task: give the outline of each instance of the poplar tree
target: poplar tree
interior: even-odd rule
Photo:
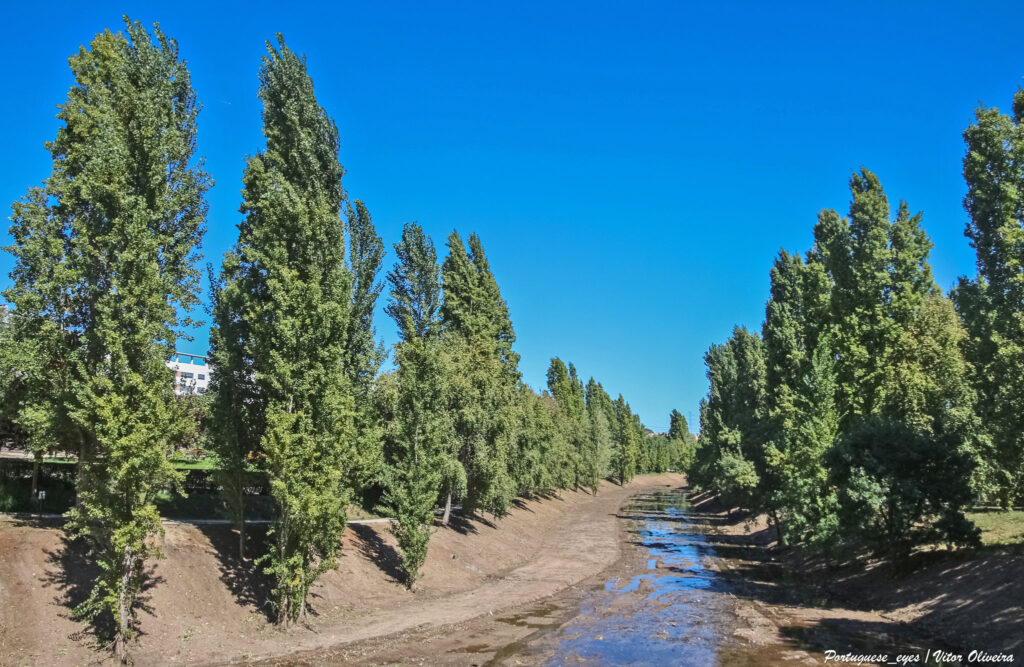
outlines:
[[[595,474],[598,481],[610,475],[610,469],[613,445],[615,417],[614,406],[610,397],[601,385],[591,376],[584,390],[584,394],[590,428],[591,447],[595,457],[593,464]],[[596,494],[596,485],[593,490]]]
[[[376,305],[384,285],[378,278],[384,253],[384,245],[374,226],[371,215],[363,202],[357,199],[347,208],[348,265],[353,278],[352,305],[349,319],[343,364],[347,378],[354,389],[356,398],[356,429],[358,438],[355,486],[363,490],[379,478],[383,463],[381,459],[381,420],[374,410],[374,403],[371,395],[374,381],[386,356],[382,343],[378,342],[373,320]]]
[[[968,191],[963,202],[969,217],[965,232],[977,254],[978,279],[970,281],[963,277],[953,295],[969,335],[964,343],[965,353],[974,367],[972,383],[979,396],[979,412],[984,430],[979,450],[975,489],[982,496],[1007,508],[1024,496],[1024,420],[1020,407],[1024,402],[1024,233],[1024,129],[1024,90],[1018,90],[1013,99],[1012,115],[1003,114],[997,107],[981,107],[976,110],[975,121],[963,132],[967,150],[962,165]]]
[[[670,460],[669,467],[678,472],[688,472],[693,464],[696,453],[697,445],[696,439],[689,429],[685,416],[674,408],[670,414],[670,427],[667,435],[670,448]]]
[[[561,359],[555,357],[551,361],[547,374],[548,390],[555,399],[564,417],[567,431],[566,438],[569,446],[570,462],[575,486],[585,486],[595,493],[598,481],[597,455],[596,445],[589,430],[588,418],[585,401],[584,387],[572,362],[567,367]]]
[[[23,326],[40,326],[36,347],[45,365],[24,368],[34,386],[20,414],[38,439],[78,439],[79,465],[78,497],[69,526],[72,534],[88,537],[101,572],[88,599],[74,610],[83,619],[109,614],[114,622],[113,650],[121,661],[128,661],[128,642],[135,634],[136,599],[144,581],[146,560],[159,554],[154,537],[162,531],[154,502],[157,494],[177,478],[167,454],[195,428],[193,420],[174,398],[166,360],[174,349],[178,329],[192,323],[184,314],[196,305],[199,276],[194,264],[206,214],[204,194],[211,183],[194,155],[198,104],[185,62],[179,59],[177,44],[155,26],[152,34],[126,18],[126,34],[104,31],[68,60],[76,80],[57,116],[64,124],[48,147],[54,162],[50,178],[15,206],[13,221],[14,285],[7,293]]]
[[[235,409],[252,410],[245,439],[256,438],[276,508],[271,551],[259,560],[273,578],[277,621],[284,624],[304,618],[308,591],[320,574],[336,566],[348,502],[355,449],[353,389],[343,367],[351,315],[353,281],[344,264],[345,237],[341,216],[344,199],[337,127],[317,101],[304,58],[288,49],[279,34],[277,48],[267,42],[267,54],[261,60],[259,97],[262,101],[265,150],[248,159],[243,177],[243,214],[238,243],[225,261],[221,300],[228,306],[218,319],[218,334],[230,342],[227,347],[214,346],[229,357],[226,368],[251,378],[253,389],[240,376]],[[239,330],[230,329],[239,319],[245,322]]]
[[[433,243],[418,224],[405,224],[400,242],[394,246],[399,260],[387,277],[391,287],[391,300],[385,309],[398,325],[401,341],[396,345],[395,354],[393,429],[385,452],[387,489],[382,503],[395,517],[392,527],[401,552],[403,573],[406,585],[412,587],[425,560],[438,495],[442,492],[448,497],[462,490],[465,484],[455,450],[455,435],[449,409],[448,387],[451,375],[449,361],[441,335],[441,323],[438,315],[440,293],[439,270]]]
[[[759,501],[760,478],[755,457],[760,455],[764,435],[763,430],[765,380],[764,359],[760,337],[747,331],[745,327],[736,327],[730,340],[722,345],[713,345],[705,356],[710,387],[708,397],[701,403],[701,439],[692,476],[699,486],[719,492],[727,502],[749,508],[756,507]]]
[[[638,432],[637,423],[629,405],[621,395],[613,402],[616,422],[615,437],[616,445],[612,455],[612,468],[621,485],[627,483],[637,474],[639,466],[642,432]]]
[[[377,280],[384,254],[383,242],[376,231],[370,214],[364,203],[358,199],[348,207],[347,220],[347,231],[349,251],[349,267],[353,278],[352,301],[348,337],[345,348],[346,356],[345,369],[350,381],[362,397],[368,395],[374,378],[385,356],[382,345],[377,342],[373,319],[376,303],[383,289],[383,283]]]
[[[455,364],[451,390],[453,415],[460,442],[459,458],[465,470],[466,478],[465,506],[469,510],[483,509],[499,515],[506,511],[515,490],[508,472],[508,455],[514,440],[513,428],[515,417],[513,402],[517,395],[518,372],[516,368],[517,358],[511,351],[513,336],[506,305],[491,274],[479,240],[473,237],[472,255],[468,252],[459,235],[453,231],[448,238],[449,253],[442,266],[443,302],[440,310],[447,344],[452,351]]]
[[[891,222],[888,200],[877,177],[865,168],[851,178],[852,199],[848,221],[829,211],[819,218],[813,255],[821,260],[833,284],[830,292],[836,373],[838,381],[837,408],[840,416],[839,443],[830,454],[830,479],[837,486],[841,525],[846,535],[901,534],[897,542],[904,547],[916,541],[943,539],[952,543],[975,543],[976,537],[962,513],[972,472],[972,453],[977,452],[977,422],[974,412],[974,395],[967,383],[967,368],[959,349],[965,336],[949,300],[938,292],[927,260],[932,244],[921,227],[921,214],[912,215],[903,201]],[[934,464],[948,474],[941,485],[927,481]]]
[[[72,332],[76,316],[72,309],[74,273],[68,262],[68,237],[61,217],[54,214],[48,201],[45,188],[32,188],[26,197],[14,203],[10,233],[15,242],[4,249],[13,255],[16,263],[11,272],[12,286],[3,292],[7,301],[15,306],[14,313],[4,310],[5,320],[0,337],[0,356],[4,377],[4,412],[14,432],[32,455],[34,461],[31,494],[34,500],[38,492],[38,477],[43,455],[52,450],[77,451],[84,440],[78,426],[71,417],[77,376],[74,371],[80,340]]]
[[[217,465],[216,476],[221,488],[221,493],[238,532],[238,557],[243,560],[246,555],[246,488],[261,456],[261,441],[265,430],[266,398],[257,379],[250,345],[252,333],[246,311],[252,288],[243,277],[242,254],[234,250],[226,253],[220,277],[210,276],[212,325],[210,331],[210,359],[212,369],[208,390],[212,397],[208,416],[211,451],[215,454]]]
[[[765,508],[774,515],[782,543],[826,539],[835,533],[835,497],[829,482],[823,455],[834,443],[838,427],[835,399],[836,388],[830,348],[826,340],[819,338],[821,326],[815,319],[821,312],[814,307],[820,302],[821,265],[811,260],[806,266],[799,256],[781,251],[771,271],[771,297],[767,305],[763,333],[766,360],[767,382],[766,402],[768,425],[763,501]]]

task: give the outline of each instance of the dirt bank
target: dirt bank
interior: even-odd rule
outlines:
[[[1024,559],[1012,549],[987,549],[975,552],[926,551],[917,554],[898,571],[882,560],[833,568],[821,558],[780,547],[765,517],[751,517],[724,508],[709,496],[694,496],[690,515],[707,526],[708,542],[716,551],[712,565],[731,583],[736,598],[734,635],[763,650],[761,658],[779,650],[781,655],[799,648],[817,654],[827,650],[897,654],[943,650],[968,656],[972,650],[1015,656],[1012,664],[1024,664]],[[733,656],[735,664],[762,664],[747,651],[738,649]]]
[[[838,654],[883,655],[893,664],[902,656],[936,664],[936,650],[964,656],[959,662],[942,657],[946,664],[981,664],[968,659],[972,650],[1014,657],[1012,664],[1024,664],[1021,648],[1024,637],[1024,562],[1012,554],[922,554],[910,572],[895,574],[882,563],[834,569],[795,550],[779,548],[765,518],[730,512],[706,496],[694,496],[686,518],[695,520],[700,564],[718,577],[706,588],[694,587],[695,595],[688,605],[686,595],[663,598],[664,590],[654,579],[665,565],[660,557],[638,544],[636,523],[646,516],[643,511],[624,511],[619,525],[627,529],[622,557],[598,574],[544,600],[442,627],[432,626],[268,663],[293,667],[350,664],[446,664],[531,665],[576,663],[613,664],[618,631],[650,643],[652,656],[668,648],[672,658],[649,661],[653,664],[706,664],[713,661],[724,666],[824,665],[829,650]],[[685,636],[666,647],[658,642],[666,630],[673,632],[680,615]],[[701,633],[712,633],[715,658],[700,658]],[[587,646],[584,657],[571,652],[581,643]],[[661,609],[671,603],[671,614]]]
[[[308,626],[280,631],[266,621],[267,582],[249,575],[249,566],[233,558],[234,535],[224,526],[168,525],[162,545],[167,557],[153,566],[143,598],[148,611],[141,613],[141,639],[132,652],[137,664],[213,664],[250,661],[293,655],[391,635],[465,623],[480,616],[527,605],[576,585],[616,562],[621,554],[620,523],[615,516],[625,498],[653,488],[682,485],[681,475],[640,477],[624,487],[603,483],[597,498],[578,491],[539,501],[518,501],[509,516],[492,522],[485,520],[459,521],[434,533],[422,581],[412,594],[397,582],[395,543],[383,524],[352,526],[345,535],[341,568],[324,576],[313,592]],[[78,546],[67,543],[57,527],[23,522],[0,523],[0,665],[71,665],[109,662],[106,654],[70,615],[70,608],[83,599],[93,572]]]

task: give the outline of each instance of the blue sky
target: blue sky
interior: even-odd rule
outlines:
[[[204,256],[216,264],[235,239],[243,159],[262,148],[256,74],[265,40],[282,31],[292,49],[306,53],[320,102],[339,124],[348,193],[366,202],[389,249],[405,221],[418,220],[440,245],[450,230],[479,233],[514,319],[525,380],[539,389],[550,358],[556,354],[627,398],[649,427],[666,429],[671,408],[682,410],[696,431],[697,404],[707,387],[701,355],[711,343],[723,341],[735,324],[760,327],[772,259],[779,248],[806,250],[818,209],[848,207],[848,174],[863,164],[878,173],[894,204],[900,197],[924,214],[924,225],[935,243],[932,259],[937,281],[947,289],[959,274],[974,273],[974,254],[963,234],[962,132],[979,100],[1006,109],[1024,73],[1020,42],[1024,3],[856,3],[593,3],[335,3],[324,9],[297,3],[45,3],[5,7],[2,31],[9,50],[0,111],[6,157],[0,164],[0,202],[10,203],[48,175],[50,161],[42,145],[57,132],[56,109],[72,82],[66,58],[104,28],[118,29],[123,12],[147,24],[157,21],[179,44],[201,101],[199,148],[214,179]],[[381,316],[377,328],[388,345],[396,340],[392,323]],[[205,352],[205,329],[183,351]],[[4,286],[12,261],[0,257]]]

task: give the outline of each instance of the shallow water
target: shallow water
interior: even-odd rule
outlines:
[[[579,662],[602,664],[670,664],[709,665],[719,662],[717,654],[721,639],[718,635],[726,611],[719,594],[727,587],[714,571],[704,566],[705,559],[714,555],[705,537],[686,515],[687,500],[681,491],[667,491],[634,498],[622,513],[631,520],[630,542],[645,550],[646,571],[627,577],[615,577],[584,598],[576,616],[536,643],[547,645],[548,664],[557,665]]]

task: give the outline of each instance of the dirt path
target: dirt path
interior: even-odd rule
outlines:
[[[618,561],[622,548],[617,510],[629,495],[683,483],[681,475],[638,478],[624,487],[603,483],[597,498],[581,492],[565,493],[559,498],[517,503],[510,515],[493,523],[484,520],[462,521],[436,531],[418,591],[409,593],[397,581],[395,544],[383,525],[353,525],[345,534],[345,555],[338,570],[327,574],[313,591],[309,626],[282,631],[267,623],[265,601],[268,596],[266,582],[249,574],[250,566],[231,557],[235,538],[226,526],[167,525],[163,545],[167,558],[154,565],[144,597],[149,612],[142,613],[141,640],[132,652],[137,664],[217,664],[275,659],[301,663],[303,654],[336,650],[354,642],[392,641],[384,638],[409,633],[447,634],[472,620],[538,602],[578,585]],[[109,658],[70,616],[70,607],[83,598],[92,570],[78,547],[67,543],[58,529],[43,524],[9,522],[0,524],[0,559],[5,569],[0,578],[0,665],[101,664]]]

